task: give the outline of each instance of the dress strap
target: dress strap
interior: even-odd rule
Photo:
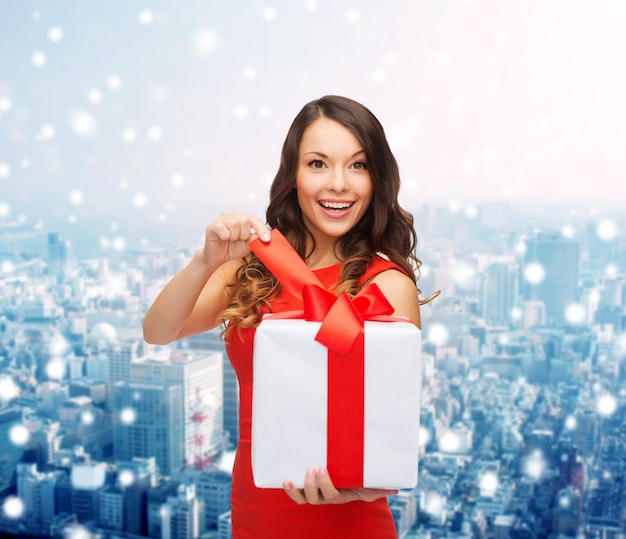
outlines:
[[[394,263],[379,256],[375,254],[372,264],[367,268],[365,272],[360,279],[360,285],[362,286],[366,283],[372,278],[376,275],[382,272],[390,269],[394,269],[400,271],[404,274],[404,270]]]

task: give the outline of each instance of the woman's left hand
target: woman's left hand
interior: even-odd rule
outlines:
[[[339,504],[346,503],[358,500],[370,502],[390,495],[397,494],[397,490],[362,488],[342,489],[337,489],[333,484],[326,468],[310,468],[306,475],[303,489],[296,489],[293,483],[289,481],[284,481],[283,486],[285,491],[292,500],[300,505],[305,504],[319,505],[326,504]]]

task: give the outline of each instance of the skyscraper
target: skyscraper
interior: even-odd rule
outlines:
[[[536,237],[527,241],[523,269],[524,275],[522,293],[525,301],[539,300],[544,303],[546,310],[546,321],[548,325],[560,326],[566,323],[566,308],[578,300],[579,246],[577,241],[563,237],[561,233],[539,233]]]
[[[38,472],[36,464],[26,463],[21,463],[17,465],[17,491],[19,498],[23,500],[25,506],[28,512],[26,516],[30,519],[39,524],[48,525],[54,520],[56,514],[55,497],[55,488],[56,484],[65,473],[59,471],[44,473]]]
[[[223,447],[222,422],[223,397],[222,388],[222,354],[190,351],[172,350],[170,355],[162,354],[144,357],[141,361],[133,364],[131,377],[134,382],[147,383],[175,384],[180,386],[183,405],[182,429],[184,442],[184,458],[186,463],[201,468],[212,458],[221,452]]]
[[[48,273],[59,281],[63,278],[65,272],[67,261],[67,242],[58,233],[48,233]]]
[[[517,294],[518,282],[518,278],[515,271],[507,264],[503,263],[493,263],[488,266],[483,277],[481,289],[481,297],[482,317],[490,324],[502,325],[507,324],[511,321],[511,317]]]
[[[205,502],[205,523],[206,529],[217,529],[220,515],[230,510],[230,502],[232,478],[231,474],[213,467],[204,470],[186,469],[177,474],[173,479],[182,483],[195,485],[197,497]]]
[[[161,514],[162,518],[161,537],[165,539],[194,539],[200,536],[204,531],[204,502],[200,500],[196,497],[195,485],[183,485],[178,486],[177,496],[168,497],[167,502],[164,506]]]
[[[111,385],[119,381],[128,381],[131,377],[131,363],[137,360],[139,356],[140,341],[134,339],[128,340],[113,344],[109,354],[109,381]]]
[[[175,384],[166,384],[124,381],[118,381],[113,386],[114,438],[114,455],[121,460],[130,460],[134,457],[150,458],[155,457],[160,473],[169,476],[172,471],[180,468],[184,461],[184,431],[182,386]]]
[[[239,438],[239,386],[236,374],[226,353],[225,344],[221,336],[221,328],[215,328],[207,332],[188,337],[179,341],[179,346],[184,349],[201,350],[219,352],[222,354],[223,362],[223,427],[224,433],[228,438],[229,444],[236,446]]]
[[[23,454],[23,448],[15,444],[11,439],[10,433],[13,428],[22,424],[22,410],[18,407],[9,407],[4,409],[0,410],[0,454],[2,457],[0,460],[0,493],[7,491],[11,486],[15,484],[15,472],[17,463],[20,461]]]
[[[144,536],[147,531],[147,496],[150,488],[157,485],[157,472],[155,459],[152,457],[147,459],[135,458],[131,461],[116,461],[117,477],[117,484],[122,489],[124,497],[124,514],[125,530],[130,533]]]

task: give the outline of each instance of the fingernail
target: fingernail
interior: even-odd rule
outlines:
[[[283,483],[283,487],[286,491],[290,491],[291,487],[291,485],[287,482],[286,481]]]
[[[270,241],[271,237],[269,233],[265,233],[262,238],[265,243],[266,241],[266,243]]]
[[[307,470],[307,476],[312,477],[314,476],[316,472],[315,473],[315,468],[311,467]]]
[[[318,470],[318,474],[321,475],[325,475],[326,471],[327,470],[323,467],[320,467]]]

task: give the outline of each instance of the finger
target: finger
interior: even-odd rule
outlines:
[[[317,481],[317,474],[316,469],[312,467],[307,470],[305,478],[304,485],[304,495],[308,503],[313,504],[319,504],[321,500],[320,490]]]
[[[286,493],[292,500],[300,505],[307,503],[307,501],[302,491],[296,489],[293,483],[289,481],[285,481],[283,484],[283,487]]]
[[[234,234],[233,236],[233,240],[240,240],[247,241],[251,236],[250,220],[246,219],[242,221],[235,221],[232,226]]]
[[[324,467],[320,467],[317,472],[317,483],[321,492],[323,498],[330,501],[339,496],[339,492],[334,486],[326,468]]]
[[[265,242],[269,242],[271,237],[269,228],[259,219],[253,216],[251,216],[252,227],[260,239]]]
[[[225,223],[218,221],[208,227],[206,233],[207,237],[214,235],[220,240],[225,241],[229,240],[231,235],[230,231]]]

